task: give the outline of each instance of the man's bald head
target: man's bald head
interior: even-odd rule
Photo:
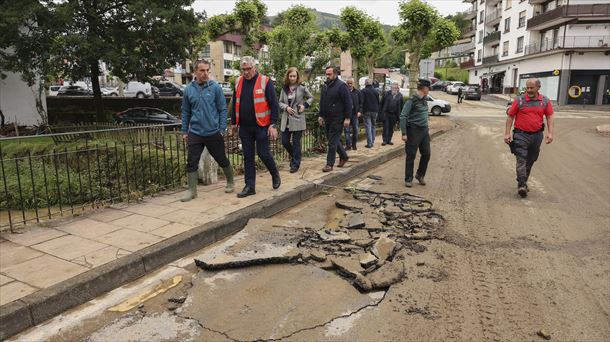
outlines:
[[[541,84],[540,80],[537,78],[531,78],[526,81],[526,91],[529,97],[536,97],[538,94]]]

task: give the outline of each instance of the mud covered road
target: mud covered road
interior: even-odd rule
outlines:
[[[455,128],[432,141],[432,156],[426,186],[404,187],[404,157],[386,163],[345,185],[383,192],[408,192],[429,199],[447,222],[430,240],[419,241],[423,249],[404,249],[399,253],[407,276],[386,290],[362,292],[332,269],[314,262],[259,266],[217,271],[202,271],[192,262],[208,248],[151,276],[150,284],[165,290],[123,312],[109,312],[103,303],[119,291],[84,305],[41,327],[34,328],[15,338],[23,340],[148,341],[208,341],[301,340],[488,341],[543,341],[543,334],[555,341],[608,341],[610,337],[610,138],[595,132],[595,126],[607,123],[607,118],[558,118],[554,144],[543,146],[541,157],[533,168],[529,196],[524,200],[517,195],[513,157],[503,143],[503,117],[452,117]],[[335,201],[350,199],[353,195],[341,189],[330,189],[326,193],[269,219],[268,225],[283,223],[287,227],[337,226],[346,213],[335,206]],[[143,294],[126,288],[134,298]],[[381,176],[380,180],[370,179],[367,175]]]

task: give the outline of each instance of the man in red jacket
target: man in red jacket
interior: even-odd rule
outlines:
[[[529,190],[527,183],[529,177],[534,163],[538,158],[543,137],[544,125],[544,117],[546,117],[548,129],[545,140],[547,145],[553,141],[554,124],[553,109],[550,100],[545,96],[540,94],[539,91],[541,84],[538,79],[533,78],[526,81],[526,93],[517,97],[507,111],[508,116],[506,121],[504,138],[504,142],[511,145],[511,151],[516,155],[516,170],[518,186],[518,193],[522,198],[526,197]],[[511,136],[510,131],[514,123],[513,135]]]

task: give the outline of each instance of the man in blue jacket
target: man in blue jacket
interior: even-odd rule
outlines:
[[[185,202],[197,197],[197,185],[198,179],[197,170],[201,154],[206,147],[211,155],[223,170],[227,183],[225,189],[227,193],[233,192],[233,171],[225,152],[224,136],[227,124],[227,112],[226,101],[221,86],[214,81],[209,79],[210,62],[203,60],[199,60],[194,63],[195,79],[185,88],[182,105],[182,125],[183,139],[187,144],[188,148],[187,165],[188,191],[181,201]]]

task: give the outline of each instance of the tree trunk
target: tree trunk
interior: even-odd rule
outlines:
[[[375,63],[373,59],[367,59],[367,63],[368,73],[369,71],[368,75],[369,79],[373,80],[374,78],[374,67]]]
[[[409,75],[409,94],[412,95],[416,93],[417,87],[417,83],[419,76],[419,68],[420,58],[419,51],[415,51],[409,55],[410,62]]]
[[[91,70],[91,78],[93,90],[95,110],[96,110],[96,122],[105,122],[106,120],[104,113],[103,103],[102,96],[100,88],[99,77],[100,74],[99,69],[99,63],[96,59],[89,62]]]
[[[359,87],[359,83],[358,64],[358,59],[352,57],[352,67],[353,71],[352,73],[352,77],[354,80],[354,84],[357,84]]]

